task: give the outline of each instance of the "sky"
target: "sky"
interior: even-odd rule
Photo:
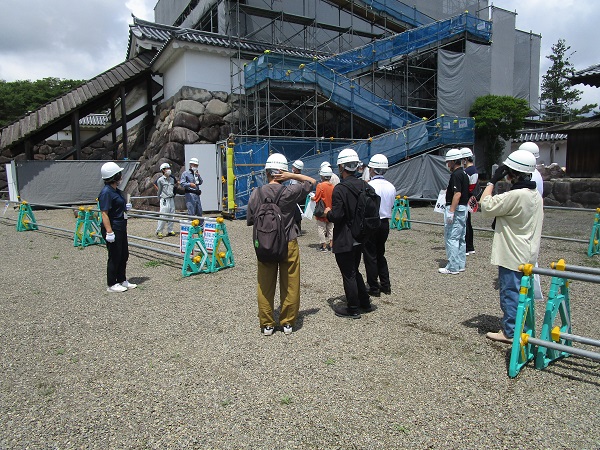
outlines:
[[[49,77],[73,79],[90,79],[125,60],[128,41],[129,26],[132,22],[132,14],[141,19],[153,21],[155,0],[0,0],[0,80],[11,81],[28,79],[33,80]],[[600,0],[494,0],[493,5],[517,13],[516,25],[518,29],[543,35],[540,62],[540,76],[546,73],[551,61],[545,57],[551,54],[551,46],[562,37],[571,48],[570,61],[578,71],[600,62],[600,49],[596,46],[600,16]],[[600,103],[600,89],[577,84],[576,89],[584,91],[580,105],[586,103]]]

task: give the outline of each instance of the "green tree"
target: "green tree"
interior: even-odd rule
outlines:
[[[0,79],[0,128],[5,126],[13,122],[29,112],[35,110],[51,100],[75,88],[84,82],[81,80],[73,80],[54,78],[50,77],[34,81],[28,80],[19,80],[12,82],[7,82]]]
[[[476,99],[471,108],[470,112],[471,116],[475,118],[475,126],[476,140],[484,146],[485,167],[488,171],[494,163],[498,163],[504,149],[505,144],[504,141],[516,137],[516,132],[523,127],[524,118],[529,114],[529,108],[526,100],[508,96],[485,95]]]
[[[577,119],[593,110],[598,104],[587,104],[579,108],[574,108],[573,105],[581,100],[582,91],[578,90],[572,86],[568,77],[574,76],[574,68],[569,59],[570,55],[568,53],[571,47],[567,45],[565,39],[560,39],[551,48],[553,54],[545,56],[552,61],[552,63],[546,74],[542,76],[541,97],[544,108],[542,116],[544,120],[559,121],[568,121]]]

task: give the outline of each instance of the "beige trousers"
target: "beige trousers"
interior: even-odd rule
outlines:
[[[257,261],[257,283],[258,315],[261,328],[268,326],[276,327],[274,316],[274,300],[278,271],[280,286],[280,309],[279,322],[282,327],[287,324],[294,326],[297,318],[300,304],[300,267],[299,248],[297,240],[288,242],[288,256],[283,262],[265,263]]]

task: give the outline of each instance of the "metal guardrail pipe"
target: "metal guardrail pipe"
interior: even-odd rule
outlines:
[[[596,361],[600,361],[600,353],[595,352],[573,347],[553,342],[530,337],[526,334],[523,334],[521,339],[524,344],[530,344],[540,346],[559,351],[584,357],[589,358]]]
[[[554,277],[572,280],[575,280],[600,284],[600,276],[598,276],[582,273],[558,270],[549,269],[541,268],[537,268],[530,264],[522,265],[518,269],[526,275],[537,274]]]
[[[130,239],[140,240],[141,241],[154,243],[170,247],[177,248],[179,249],[180,247],[179,245],[173,244],[170,243],[157,240],[154,240],[137,236],[129,235],[128,233],[127,237]]]
[[[139,244],[131,243],[127,245],[134,247],[156,252],[174,257],[179,258],[181,258],[185,255],[181,254],[172,252],[165,250],[155,248]]]
[[[600,276],[600,269],[582,266],[569,265],[564,263],[564,260],[560,260],[557,262],[551,262],[551,268],[557,270],[565,270],[573,272],[585,273],[589,274],[598,275]]]
[[[211,217],[203,216],[191,216],[186,214],[172,213],[162,213],[158,211],[131,209],[128,213],[129,215],[137,213],[141,213],[147,215],[156,215],[157,218],[160,218],[160,216],[174,217],[178,217],[189,220],[199,219],[203,220]]]
[[[159,220],[169,222],[180,223],[180,220],[167,217],[161,218],[163,217],[158,216],[146,215],[134,214],[128,213],[128,217],[152,220]]]
[[[581,343],[598,347],[600,347],[600,340],[597,340],[589,338],[583,336],[575,335],[567,333],[559,333],[560,339],[563,339]]]

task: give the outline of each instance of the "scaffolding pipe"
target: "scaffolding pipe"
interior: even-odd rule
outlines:
[[[588,358],[596,361],[600,361],[600,354],[595,352],[577,348],[553,342],[530,337],[526,334],[522,334],[521,340],[523,345],[530,344],[547,348],[555,350]]]
[[[589,338],[582,336],[566,333],[559,332],[559,338],[567,340],[581,343],[597,347],[600,347],[600,340],[597,340]]]
[[[573,272],[585,273],[589,274],[598,275],[600,276],[600,269],[588,267],[571,265],[565,264],[561,264],[562,259],[561,261],[551,263],[551,268],[558,270],[565,270]]]
[[[600,276],[574,272],[541,268],[537,268],[530,264],[529,264],[519,266],[519,270],[526,275],[537,274],[547,276],[555,277],[564,279],[581,281],[595,283],[600,285]]]

